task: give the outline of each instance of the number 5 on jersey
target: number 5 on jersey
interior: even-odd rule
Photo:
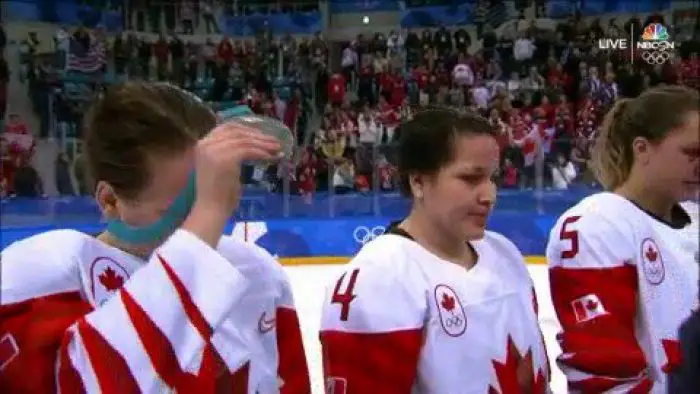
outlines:
[[[347,272],[342,275],[338,280],[335,286],[331,299],[331,304],[341,304],[340,321],[347,321],[349,313],[350,303],[354,300],[356,295],[352,293],[359,273],[359,269],[353,269],[347,282],[345,280]],[[342,288],[344,291],[340,292]]]
[[[580,216],[572,216],[565,219],[562,224],[560,231],[560,241],[568,240],[570,244],[569,248],[566,250],[562,250],[560,256],[563,259],[571,259],[576,257],[579,252],[579,240],[578,231],[571,228],[573,224],[577,222],[580,218]]]

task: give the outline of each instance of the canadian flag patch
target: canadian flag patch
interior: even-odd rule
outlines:
[[[571,302],[575,318],[577,323],[587,322],[600,316],[607,315],[608,313],[597,295],[593,294],[588,294]]]

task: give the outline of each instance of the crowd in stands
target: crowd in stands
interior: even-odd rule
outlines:
[[[311,158],[300,172],[304,177],[316,173],[317,184],[307,181],[301,183],[302,192],[323,188],[329,176],[333,186],[340,191],[351,189],[365,190],[372,185],[367,181],[374,170],[382,189],[393,189],[396,182],[391,150],[383,146],[378,155],[368,154],[373,145],[390,143],[400,135],[400,122],[416,112],[432,106],[451,106],[461,110],[477,111],[490,120],[499,133],[502,152],[502,165],[498,183],[501,188],[533,188],[540,177],[544,188],[565,189],[579,183],[595,187],[595,180],[589,168],[589,152],[604,114],[619,97],[631,97],[656,84],[686,84],[700,89],[698,51],[691,48],[662,65],[652,66],[639,59],[632,63],[625,52],[599,50],[595,45],[598,38],[622,36],[632,26],[641,36],[643,27],[652,22],[664,23],[662,15],[652,15],[644,21],[634,18],[622,24],[613,20],[604,29],[599,19],[588,22],[577,16],[559,24],[555,30],[540,29],[533,21],[526,29],[497,36],[487,24],[478,37],[472,37],[463,29],[397,33],[368,42],[356,42],[344,50],[343,68],[330,79],[328,86],[329,101]],[[467,50],[474,39],[483,42],[482,50],[471,53]],[[328,159],[336,164],[333,175],[328,173]]]
[[[352,191],[395,190],[397,182],[392,144],[400,135],[400,123],[417,112],[437,106],[450,106],[461,111],[477,111],[487,117],[498,131],[503,154],[498,182],[502,188],[530,188],[538,186],[563,190],[580,183],[591,185],[595,183],[588,166],[590,148],[604,113],[618,97],[638,95],[642,89],[661,83],[686,84],[700,89],[700,63],[695,49],[688,50],[655,67],[642,61],[631,62],[624,52],[598,50],[594,45],[597,38],[622,36],[632,26],[640,35],[644,26],[654,21],[664,22],[661,16],[653,15],[644,20],[612,21],[606,26],[574,15],[552,30],[521,20],[518,28],[499,34],[487,23],[480,23],[477,36],[460,27],[418,31],[396,30],[388,34],[361,35],[344,48],[337,68],[330,63],[329,47],[321,32],[310,38],[274,37],[268,29],[250,40],[212,39],[197,43],[187,35],[202,23],[207,32],[219,32],[212,12],[247,13],[253,6],[231,2],[183,2],[161,22],[148,15],[149,8],[126,8],[128,27],[145,30],[144,18],[149,17],[148,27],[165,25],[170,31],[182,30],[152,41],[131,32],[108,38],[104,31],[79,28],[72,32],[59,30],[56,35],[56,55],[38,62],[28,55],[24,75],[42,121],[41,137],[58,136],[79,141],[81,116],[86,105],[110,83],[137,78],[168,81],[190,90],[217,106],[245,103],[255,112],[280,119],[296,133],[299,148],[290,171],[291,191],[310,198],[318,191],[345,193]],[[90,191],[83,185],[71,188],[65,185],[78,177],[72,164],[80,155],[61,153],[56,166],[73,170],[56,170],[60,192],[70,194]],[[22,167],[13,147],[3,143],[3,194],[19,193],[8,174]],[[279,189],[281,168],[253,168],[247,181]],[[283,2],[255,2],[273,12],[287,12]],[[6,127],[18,129],[22,119],[11,119]],[[31,53],[33,36],[27,39],[27,52]],[[320,116],[319,127],[311,120]],[[38,185],[33,193],[42,194]],[[64,79],[55,78],[59,70]]]

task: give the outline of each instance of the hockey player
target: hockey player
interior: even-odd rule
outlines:
[[[559,339],[563,352],[558,360],[572,392],[595,393],[664,393],[666,388],[667,375],[675,370],[681,361],[678,331],[681,324],[698,305],[698,264],[696,260],[698,242],[682,230],[692,222],[688,214],[678,202],[697,194],[700,179],[699,100],[697,92],[683,87],[667,86],[647,90],[637,98],[620,100],[606,116],[593,153],[594,166],[599,179],[607,191],[586,198],[563,214],[551,231],[546,253],[550,269],[550,281],[553,303],[563,330]]]
[[[323,306],[321,337],[326,390],[330,393],[543,393],[547,390],[549,373],[546,352],[538,324],[533,286],[522,255],[512,243],[499,234],[484,230],[496,197],[496,189],[492,179],[499,166],[499,150],[494,132],[488,121],[476,115],[461,114],[451,110],[431,110],[419,114],[401,126],[399,169],[402,191],[414,201],[408,217],[390,227],[387,233],[366,244],[328,288]]]
[[[243,160],[268,160],[277,156],[281,146],[276,139],[234,124],[216,125],[216,117],[204,104],[180,89],[164,84],[132,83],[110,88],[88,113],[85,128],[85,156],[95,184],[96,201],[109,223],[106,231],[96,237],[70,230],[50,231],[12,244],[2,252],[0,295],[0,393],[162,393],[166,392],[309,393],[309,382],[298,323],[288,282],[280,266],[265,250],[221,236],[225,225],[240,200],[240,165]]]
[[[669,374],[668,385],[668,394],[681,394],[697,392],[700,387],[700,309],[696,309],[693,313],[681,326],[679,332],[679,338],[681,350],[681,357],[682,363],[678,369]],[[692,225],[685,227],[683,233],[690,238],[688,244],[700,245],[700,208],[697,197],[695,201],[689,201],[681,204],[691,217]],[[695,255],[696,263],[700,264],[700,255],[696,248]]]

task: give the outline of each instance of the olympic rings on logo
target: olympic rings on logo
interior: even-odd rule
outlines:
[[[642,53],[642,57],[648,64],[655,65],[660,65],[665,63],[671,56],[670,52],[664,51],[646,51]]]
[[[454,315],[454,316],[447,318],[444,322],[446,328],[459,327],[461,327],[463,323],[463,319],[459,316],[458,315]]]
[[[384,226],[376,226],[371,228],[366,226],[359,226],[354,229],[353,233],[353,237],[356,242],[363,245],[372,240],[383,234],[386,230]]]

